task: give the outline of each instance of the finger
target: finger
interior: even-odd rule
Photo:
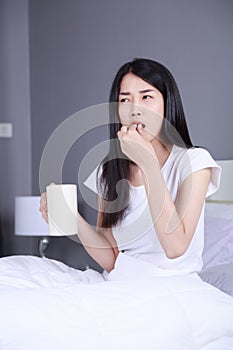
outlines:
[[[129,130],[133,131],[136,130],[137,126],[137,124],[132,124],[131,126],[130,124]]]
[[[142,131],[143,128],[141,123],[140,122],[137,126],[137,129],[139,132]]]
[[[128,133],[130,133],[130,134],[135,132],[137,129],[137,125],[135,124],[133,124],[129,126],[127,134]]]
[[[118,131],[117,134],[117,136],[119,139],[122,138],[122,134],[121,131]]]
[[[39,210],[42,211],[45,206],[47,209],[47,193],[45,192],[44,191],[41,195],[40,202],[40,206]],[[56,185],[56,184],[52,182],[53,183],[51,183],[47,186],[52,186]]]
[[[39,210],[42,214],[44,212],[42,211],[47,211],[47,196],[46,192],[43,192],[40,199],[40,205]]]
[[[40,200],[40,205],[43,206],[45,204],[47,204],[47,196],[45,191],[44,193],[42,193]]]
[[[48,212],[47,211],[43,211],[42,213],[42,217],[46,222],[47,224],[48,222]]]
[[[45,219],[45,220],[48,224],[48,210],[46,209],[41,209],[40,207],[40,211],[43,219]]]
[[[46,217],[48,215],[48,211],[49,210],[45,209],[43,210],[42,211],[42,217]]]
[[[127,126],[123,125],[125,126],[122,126],[120,132],[121,130],[121,132],[123,136],[126,132],[127,134],[128,128],[127,130]]]
[[[43,214],[46,213],[47,213],[47,207],[43,206],[42,205],[39,209],[40,213],[41,212],[43,218]]]
[[[140,135],[143,135],[144,131],[144,127],[146,126],[141,123],[140,122],[137,126],[137,130]]]
[[[41,201],[42,203],[47,202],[47,193],[45,192],[43,192],[41,196]]]

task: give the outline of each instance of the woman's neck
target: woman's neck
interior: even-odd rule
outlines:
[[[151,143],[153,147],[155,153],[157,157],[160,167],[161,168],[162,168],[169,156],[172,148],[172,145],[166,145],[160,141],[160,140],[156,138]]]
[[[161,168],[162,168],[169,156],[172,148],[172,145],[168,146],[163,145],[159,140],[153,140],[152,143],[154,150]],[[143,185],[145,182],[144,176],[142,171],[136,164],[132,163],[130,165],[130,176],[129,180],[131,185],[137,187]]]

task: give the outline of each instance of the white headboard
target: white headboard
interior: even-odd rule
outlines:
[[[222,173],[221,178],[220,187],[217,192],[212,195],[208,198],[208,202],[212,201],[215,202],[233,203],[233,160],[220,160],[216,163],[220,165],[222,169]]]

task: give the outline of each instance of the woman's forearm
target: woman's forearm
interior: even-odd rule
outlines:
[[[105,270],[109,272],[113,269],[115,262],[116,257],[112,248],[110,244],[106,238],[102,234],[98,232],[90,225],[86,222],[82,216],[78,212],[78,236],[85,249],[92,258]]]
[[[166,185],[164,179],[157,161],[153,161],[144,168],[147,179],[146,184],[149,205],[155,229],[159,240],[168,258],[175,258],[183,255],[189,246],[199,221],[201,213],[203,209],[208,188],[211,174],[210,168],[204,168],[193,173],[186,177],[180,186],[174,203]]]

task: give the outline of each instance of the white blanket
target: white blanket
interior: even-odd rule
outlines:
[[[136,261],[133,269],[133,261],[121,254],[117,262],[115,271],[104,276],[94,270],[80,271],[69,267],[57,261],[29,256],[14,256],[0,259],[0,310],[1,314],[0,329],[0,350],[65,350],[143,350],[228,350],[233,349],[233,298],[205,283],[196,274],[185,276],[163,276],[148,266],[142,264],[142,270]]]

